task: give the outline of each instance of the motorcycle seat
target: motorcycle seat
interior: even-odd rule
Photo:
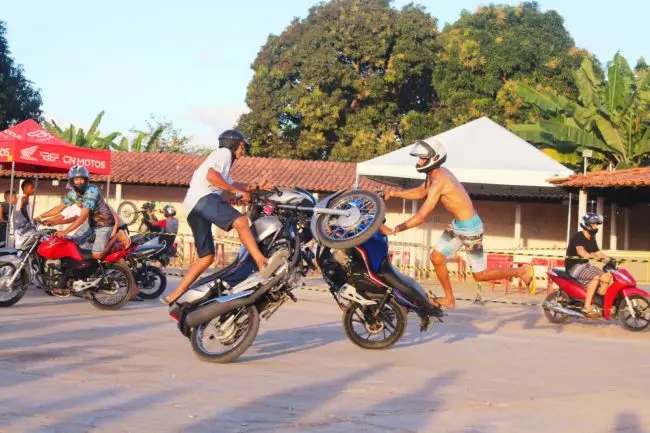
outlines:
[[[441,310],[435,306],[429,301],[425,290],[412,278],[403,274],[396,268],[395,268],[387,257],[381,264],[377,275],[392,288],[398,291],[417,306],[426,310],[428,314],[439,315]]]
[[[17,255],[19,251],[18,249],[12,248],[0,248],[0,256],[3,255]]]
[[[81,256],[84,260],[92,260],[93,258],[92,254],[92,250],[88,249],[79,248],[79,252]]]
[[[553,268],[552,272],[559,277],[581,284],[576,280],[565,270],[561,268]]]

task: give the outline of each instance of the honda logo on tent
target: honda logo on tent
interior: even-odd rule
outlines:
[[[28,137],[43,141],[48,140],[51,138],[53,138],[51,134],[44,130],[38,130],[36,131],[32,131],[28,133],[27,134]]]
[[[27,160],[33,161],[37,161],[37,158],[34,157],[34,154],[38,148],[38,146],[33,146],[21,150],[20,153],[22,159]]]

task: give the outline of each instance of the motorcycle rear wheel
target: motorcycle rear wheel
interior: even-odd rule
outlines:
[[[378,305],[373,305],[364,307],[357,303],[352,303],[345,311],[343,315],[343,327],[348,338],[356,345],[365,349],[375,350],[388,348],[396,343],[403,335],[406,329],[407,321],[407,314],[403,308],[398,304],[394,298],[390,298],[384,305],[376,323],[368,323],[365,313],[372,313],[377,309]],[[380,336],[380,334],[384,336],[378,340],[369,339],[374,336]],[[362,326],[359,331],[354,327],[355,323]],[[372,299],[379,301],[380,297],[368,296]]]
[[[544,308],[543,308],[545,316],[550,323],[557,324],[563,324],[567,323],[570,317],[568,315],[558,312]],[[550,302],[564,303],[564,307],[568,301],[565,295],[556,290],[547,295],[543,303],[552,303]]]
[[[111,287],[106,289],[94,288],[93,287],[89,301],[92,305],[99,309],[106,310],[116,310],[121,308],[129,302],[134,295],[137,287],[131,270],[127,265],[120,263],[108,263],[102,265],[109,281]],[[103,300],[103,295],[113,296],[109,301]],[[117,290],[115,297],[111,292]],[[126,285],[122,290],[122,283]]]
[[[255,339],[259,330],[260,322],[259,312],[253,304],[248,306],[241,307],[224,315],[217,317],[206,323],[198,326],[192,329],[190,337],[192,348],[198,358],[205,362],[218,363],[229,363],[235,360],[239,357],[248,349]],[[218,325],[222,319],[228,320],[232,315],[235,315],[235,327],[231,332],[232,335],[223,335],[222,329]],[[227,350],[220,353],[206,349],[204,339],[215,341],[220,340],[224,347],[233,346]],[[240,317],[245,320],[241,323],[237,322]]]
[[[322,245],[330,248],[339,249],[352,248],[367,241],[376,233],[384,222],[385,212],[385,203],[377,194],[362,190],[350,190],[333,199],[329,204],[328,209],[346,210],[350,209],[353,213],[350,217],[322,214],[317,217],[316,230]]]
[[[26,273],[23,270],[13,283],[10,291],[0,291],[0,307],[9,307],[17,303],[24,295],[29,285]],[[16,266],[13,264],[8,262],[0,263],[0,279],[5,279],[9,280],[16,270]]]
[[[142,273],[146,272],[151,285],[144,287],[139,286],[138,296],[144,299],[155,299],[164,293],[167,283],[167,278],[165,273],[160,269],[154,266],[147,266],[143,268]],[[144,274],[141,278],[145,278]]]

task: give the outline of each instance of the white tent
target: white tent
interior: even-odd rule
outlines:
[[[516,135],[486,117],[483,117],[424,140],[428,142],[436,140],[445,145],[448,155],[445,165],[462,183],[485,185],[484,184],[534,188],[544,187],[553,188],[545,180],[555,176],[566,177],[574,173]],[[399,178],[403,183],[408,179],[425,179],[415,168],[416,158],[409,155],[412,145],[361,163],[357,164],[357,176],[366,176],[393,183]]]

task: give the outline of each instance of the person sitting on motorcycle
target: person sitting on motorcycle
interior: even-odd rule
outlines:
[[[60,213],[67,207],[77,203],[81,206],[80,216],[75,217],[71,225],[65,229],[56,232],[54,236],[61,237],[66,236],[73,232],[87,220],[92,230],[96,234],[92,249],[92,255],[96,260],[101,258],[111,239],[121,227],[115,213],[105,201],[98,187],[89,183],[89,172],[84,166],[72,166],[68,173],[68,193],[64,198],[62,204],[58,205],[39,216],[37,220],[42,221],[43,218],[54,216]],[[88,231],[82,236],[90,236],[92,232]],[[86,239],[78,239],[82,242]]]
[[[249,225],[248,218],[231,206],[222,196],[223,191],[241,195],[244,201],[250,201],[250,185],[235,184],[230,175],[231,165],[239,158],[245,154],[250,142],[237,130],[225,130],[219,137],[219,147],[208,156],[194,173],[183,203],[183,209],[192,232],[199,259],[192,264],[174,292],[163,300],[169,305],[175,302],[204,271],[214,262],[215,244],[212,232],[213,224],[226,231],[236,228],[242,243],[251,255],[261,273],[268,261],[259,249]]]
[[[594,237],[603,223],[602,217],[595,213],[586,213],[581,219],[580,226],[582,230],[572,236],[569,242],[566,252],[565,268],[569,275],[585,287],[587,291],[582,312],[588,317],[596,319],[599,315],[598,311],[594,311],[592,307],[592,301],[597,289],[600,295],[604,295],[612,280],[611,274],[589,263],[588,259],[593,258],[606,259],[607,257],[599,248]],[[575,258],[579,256],[583,258]]]
[[[142,218],[142,223],[147,227],[147,231],[153,233],[157,233],[162,231],[160,222],[155,215],[155,204],[151,202],[146,202],[141,206]]]

